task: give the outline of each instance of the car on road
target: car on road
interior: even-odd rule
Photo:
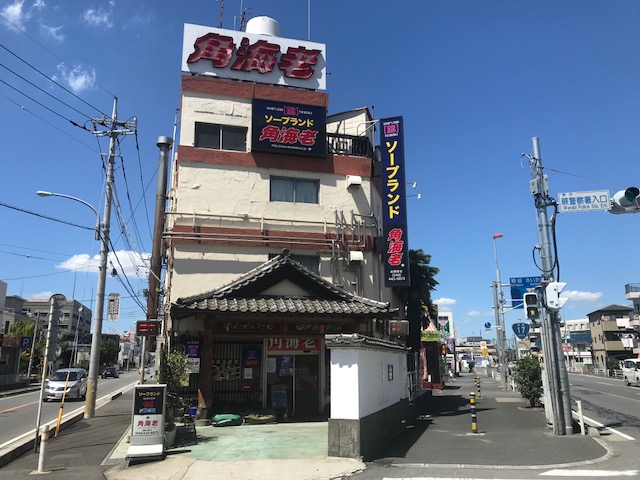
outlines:
[[[65,399],[85,399],[87,390],[87,373],[85,369],[81,368],[63,368],[55,371],[50,378],[45,380],[43,401],[56,400],[62,400],[63,394]]]
[[[622,366],[623,378],[626,385],[636,384],[635,385],[640,387],[640,359],[627,359],[622,362]]]
[[[114,367],[105,367],[102,372],[101,376],[104,380],[105,379],[109,377],[114,378],[119,378],[119,374],[118,370]]]

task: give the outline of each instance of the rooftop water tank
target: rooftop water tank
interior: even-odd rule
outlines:
[[[255,17],[249,20],[246,25],[246,33],[267,35],[276,37],[280,36],[280,28],[279,23],[275,20],[269,17],[265,16],[258,16],[260,17]]]

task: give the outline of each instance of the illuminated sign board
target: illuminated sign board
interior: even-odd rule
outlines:
[[[159,321],[155,320],[149,320],[145,321],[136,321],[136,336],[154,336],[158,334],[159,330]]]
[[[184,29],[182,59],[182,71],[186,73],[205,75],[231,79],[317,90],[326,90],[326,49],[324,44],[224,29],[189,24],[185,24]]]
[[[326,108],[324,107],[286,103],[275,101],[254,99],[252,109],[252,151],[261,151],[282,154],[288,154],[325,157],[327,153],[326,128]]]
[[[402,117],[380,119],[381,131],[380,145],[382,165],[382,185],[383,189],[382,202],[382,211],[384,246],[384,261],[385,287],[402,287],[410,285],[408,235],[407,226],[405,168],[404,159],[403,124]]]

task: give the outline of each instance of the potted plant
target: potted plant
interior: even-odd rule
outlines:
[[[183,381],[187,375],[187,355],[176,351],[168,352],[161,368],[160,377],[160,383],[167,384],[167,400],[165,420],[165,447],[170,447],[175,440],[176,430],[175,418],[184,414],[184,406],[179,394],[182,387]]]

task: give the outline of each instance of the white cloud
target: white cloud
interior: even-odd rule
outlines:
[[[150,255],[145,253],[141,255],[135,252],[121,250],[116,252],[109,252],[107,261],[109,272],[111,271],[111,264],[115,267],[119,275],[123,274],[129,277],[147,278],[149,273],[147,266]],[[98,254],[91,257],[87,254],[79,254],[71,257],[65,261],[56,265],[57,268],[75,271],[86,271],[94,273],[99,273],[100,255]]]
[[[495,312],[491,311],[483,312],[475,310],[471,310],[473,311],[469,311],[467,315],[470,317],[476,317],[493,316]]]
[[[54,292],[50,291],[45,291],[43,292],[39,292],[28,296],[28,298],[41,299],[49,299],[53,294],[54,296]]]
[[[8,5],[7,5],[0,10],[1,14],[14,25],[24,30],[25,22],[30,18],[30,12],[25,12],[23,8],[24,4],[24,0],[20,0]]]
[[[16,27],[24,30],[28,21],[32,18],[34,11],[39,10],[44,10],[45,6],[45,2],[42,0],[35,0],[30,7],[25,8],[25,0],[17,0],[0,9],[0,13]]]
[[[54,27],[50,27],[44,24],[41,24],[40,27],[44,35],[52,38],[57,41],[61,43],[64,41],[65,36],[62,32],[62,26]]]
[[[61,63],[57,67],[61,77],[54,76],[54,80],[58,80],[61,78],[67,83],[74,93],[79,93],[91,87],[96,81],[96,73],[94,67],[85,67],[80,64],[70,68],[65,64]]]
[[[442,297],[440,298],[432,301],[436,304],[439,306],[448,306],[456,304],[456,300],[451,298]]]
[[[561,293],[561,297],[568,298],[572,300],[577,301],[593,302],[598,300],[604,295],[600,292],[585,292],[574,290],[565,290]]]
[[[101,8],[93,9],[95,8],[90,8],[84,11],[82,18],[88,24],[92,26],[109,28],[113,28],[113,12],[105,10]],[[109,2],[112,9],[114,5],[113,2]]]

